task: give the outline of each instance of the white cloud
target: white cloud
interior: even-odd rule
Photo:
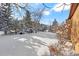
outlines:
[[[49,15],[50,13],[50,11],[45,11],[44,10],[43,15]]]
[[[60,12],[64,10],[68,10],[70,9],[70,5],[68,4],[64,6],[62,2],[61,4],[60,2],[60,4],[56,4],[50,11],[52,11],[52,10],[56,12]],[[64,7],[64,9],[62,8]],[[61,5],[62,5],[62,6],[61,7]]]

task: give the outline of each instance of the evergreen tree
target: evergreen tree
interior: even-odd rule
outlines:
[[[59,25],[58,24],[58,23],[56,19],[55,18],[53,22],[53,26]]]
[[[11,25],[11,14],[10,3],[1,3],[0,8],[0,15],[1,13],[0,18],[0,25],[2,25],[1,29],[4,30],[5,34],[7,34],[7,32],[9,29]]]
[[[56,19],[54,19],[52,26],[52,31],[55,32],[58,30],[58,23]]]

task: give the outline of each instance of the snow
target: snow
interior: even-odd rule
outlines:
[[[14,40],[19,39],[19,37],[15,37],[13,38]]]
[[[36,46],[32,46],[35,51],[38,52],[38,49],[41,47]]]
[[[0,31],[0,35],[4,34],[4,32],[2,31]]]
[[[48,46],[52,46],[57,48],[58,50],[59,48],[59,53],[57,53],[58,55],[69,56],[73,56],[74,54],[74,50],[72,48],[72,43],[67,41],[68,42],[64,42],[66,43],[62,45],[63,44],[60,44],[58,39],[53,39],[40,37],[36,36],[32,36],[33,40],[34,39],[40,40],[46,44],[44,45],[39,45],[41,46],[36,49],[37,51],[37,55],[40,56],[50,56],[51,54],[49,50]],[[53,52],[52,51],[52,53],[53,53]]]
[[[23,46],[26,48],[32,49],[32,47],[28,46]]]
[[[40,46],[40,44],[38,43],[30,42],[30,43],[35,45]]]
[[[50,56],[50,52],[48,47],[46,46],[42,46],[38,49],[37,54],[39,56]]]
[[[54,45],[58,44],[58,39],[53,39],[40,37],[36,36],[32,36],[33,39],[37,39],[40,40],[46,44],[44,45]]]
[[[27,40],[28,39],[23,38],[19,38],[21,39],[17,39],[22,42],[23,42]]]
[[[33,40],[34,39],[40,40],[46,44],[44,45],[39,45],[41,46],[36,49],[35,47],[36,51],[37,49],[37,55],[40,56],[50,56],[50,52],[48,46],[52,45],[55,46],[58,44],[58,39],[53,39],[40,37],[36,36],[32,36]]]

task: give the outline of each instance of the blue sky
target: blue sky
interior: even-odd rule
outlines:
[[[39,4],[39,3],[30,3],[28,8],[30,9],[30,11],[37,11],[38,10],[39,12],[38,7],[39,9],[45,7],[46,9],[44,10],[44,12],[43,12],[43,16],[40,22],[49,25],[50,22],[52,22],[55,18],[59,23],[61,23],[66,20],[68,17],[69,16],[69,9],[70,9],[70,5],[68,4],[68,5],[65,5],[64,9],[63,9],[63,6],[64,6],[63,4],[58,4],[58,3],[45,3],[45,6],[42,5],[41,3]],[[14,9],[14,13],[13,14],[15,14],[16,17],[15,18],[18,18],[21,19],[25,12],[23,10],[19,9],[19,12],[17,10]],[[46,8],[45,6],[47,6]],[[62,6],[61,6],[62,5]],[[59,6],[60,6],[60,7]],[[48,8],[47,8],[48,7]]]

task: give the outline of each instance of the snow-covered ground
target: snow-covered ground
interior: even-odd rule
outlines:
[[[53,33],[47,33],[49,32],[45,33],[46,34],[42,33],[42,37],[40,33],[37,34],[39,35],[34,35],[30,36],[31,38],[29,40],[25,38],[21,37],[22,38],[17,37],[13,37],[15,38],[13,39],[21,42],[24,42],[29,45],[26,45],[23,47],[28,48],[35,51],[38,56],[49,56],[50,54],[49,48],[47,46],[51,45],[56,46],[58,43],[58,39],[55,38],[51,38],[47,35],[50,35],[52,37]]]
[[[59,44],[59,40],[56,38],[56,34],[55,33],[45,32],[40,32],[38,33],[27,34],[19,35],[14,35],[0,36],[0,53],[1,51],[0,55],[24,55],[29,56],[27,55],[31,56],[29,55],[34,56],[50,56],[51,53],[50,52],[48,46],[51,45],[57,47],[55,46],[59,46],[56,48],[61,48],[60,52],[62,56],[63,55],[66,55],[64,56],[69,55],[74,55],[73,50],[71,47],[72,47],[72,43],[68,42],[64,43],[66,44],[64,45]]]
[[[3,35],[5,33],[2,31],[0,31],[0,35]]]
[[[50,52],[48,46],[53,45],[54,46],[58,45],[58,41],[60,40],[56,39],[53,39],[40,37],[36,36],[32,36],[33,39],[36,39],[41,41],[45,43],[42,43],[45,45],[40,45],[40,46],[37,51],[37,55],[42,56],[50,56],[51,53]]]
[[[30,36],[33,38],[31,38],[29,43],[31,44],[33,45],[31,46],[24,46],[25,48],[34,49],[38,56],[50,56],[50,52],[48,47],[46,46],[50,45],[54,45],[54,47],[57,43],[58,45],[58,39],[55,39],[45,38],[37,36]],[[17,38],[13,38],[17,40],[17,41],[24,42],[28,43],[27,40],[29,40],[25,38],[21,38],[15,37]],[[43,43],[41,44],[37,42],[34,42],[34,40],[38,40],[36,41],[41,40],[39,41]]]
[[[33,39],[36,39],[41,41],[45,43],[45,45],[52,45],[50,44],[54,45],[58,44],[59,39],[58,41],[58,39],[53,39],[40,37],[36,36],[32,36]]]

